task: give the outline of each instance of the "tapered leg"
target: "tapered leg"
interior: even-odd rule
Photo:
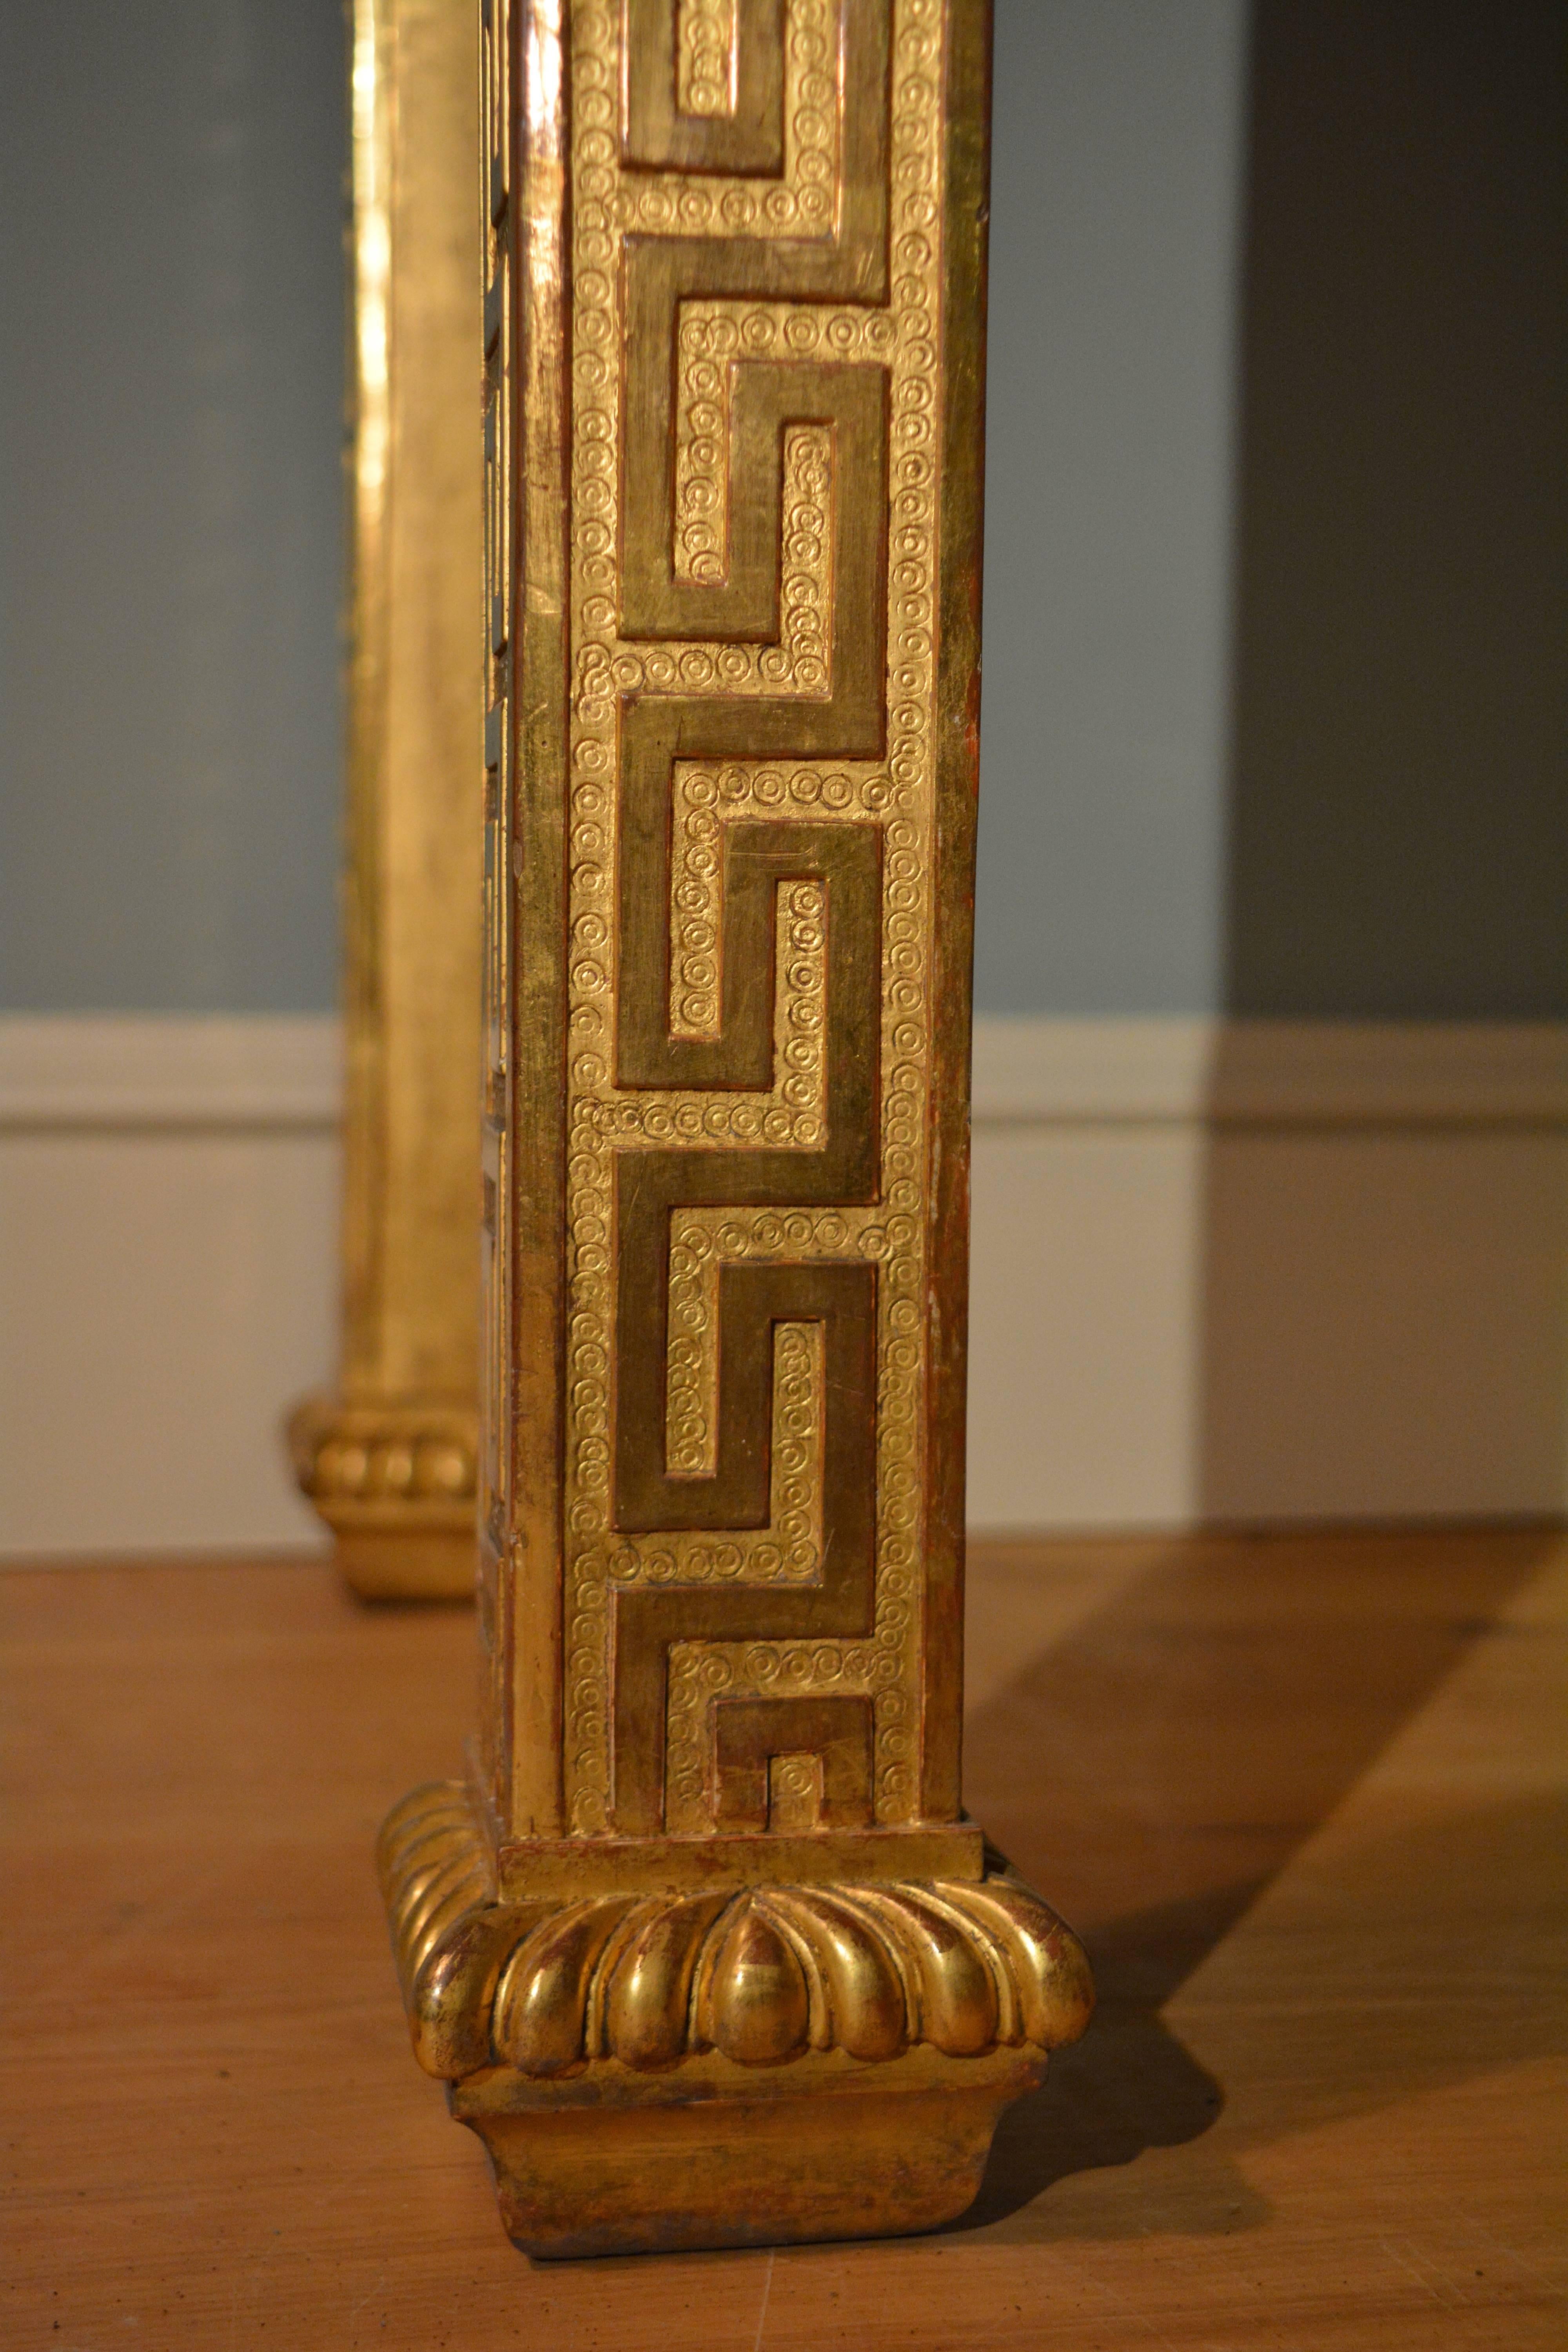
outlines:
[[[479,1128],[482,822],[479,779],[483,672],[478,629],[482,574],[482,440],[476,388],[481,303],[477,190],[479,32],[476,11],[458,0],[354,0],[352,85],[354,291],[348,861],[343,895],[346,1030],[342,1363],[336,1389],[299,1407],[289,1430],[297,1478],[334,1534],[342,1573],[367,1598],[470,1595],[474,1583],[480,1181]]]
[[[415,1791],[384,1828],[380,1862],[416,2053],[490,2150],[507,2228],[536,2254],[627,2252],[927,2229],[973,2197],[998,2113],[1087,2022],[1092,1993],[1077,1939],[984,1844],[960,1804],[969,1023],[977,710],[987,14],[974,0],[491,0],[486,16],[489,637],[485,1391],[481,1412],[481,1731],[468,1780]]]

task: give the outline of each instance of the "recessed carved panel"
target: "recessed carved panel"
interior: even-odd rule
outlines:
[[[954,430],[942,337],[974,290],[949,256],[945,11],[935,0],[583,0],[509,58],[499,1],[491,28],[490,559],[492,614],[489,1399],[501,1436],[487,1466],[491,1717],[487,1768],[500,1837],[626,1840],[904,1830],[956,1817],[957,1558],[973,693],[972,622],[943,628],[954,569],[973,558],[975,443],[963,454],[971,498],[945,550],[943,442]]]

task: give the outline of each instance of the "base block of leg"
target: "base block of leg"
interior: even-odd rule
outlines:
[[[1040,2082],[1050,2053],[1084,2031],[1093,2002],[1082,1947],[1052,1910],[991,1853],[977,1877],[765,1883],[657,1890],[593,1884],[583,1854],[584,1892],[565,1895],[542,1873],[538,1889],[500,1897],[470,1790],[453,1781],[417,1789],[389,1816],[380,1841],[381,1876],[416,2057],[447,2084],[452,2113],[485,2141],[508,2233],[531,2255],[584,2256],[899,2233],[931,2229],[960,2214],[974,2198],[1003,2107]]]
[[[503,2227],[533,2257],[595,2256],[877,2236],[930,2230],[962,2214],[976,2195],[1002,2109],[1042,2078],[1046,2053],[1008,2050],[960,2060],[921,2047],[896,2060],[866,2065],[831,2053],[758,2073],[709,2053],[653,2082],[609,2061],[568,2082],[544,2085],[501,2068],[453,2087],[452,2113],[483,2138],[492,2164]]]

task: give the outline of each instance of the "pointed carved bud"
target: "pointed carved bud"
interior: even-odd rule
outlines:
[[[726,2055],[742,2064],[778,2064],[803,2049],[806,2042],[809,2004],[805,1979],[797,1957],[783,1935],[747,1900],[738,1906],[714,1960],[708,2001],[712,2042]]]

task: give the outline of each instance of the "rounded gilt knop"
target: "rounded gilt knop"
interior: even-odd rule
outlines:
[[[810,1951],[821,1986],[823,2016],[812,2035],[814,2047],[839,2046],[854,2058],[869,2062],[892,2058],[903,2051],[909,2037],[906,1996],[895,1960],[873,1927],[831,1889],[813,1889],[809,1894],[785,1889],[773,1892],[769,1902]]]
[[[697,1894],[604,1894],[575,1901],[495,1902],[481,1834],[458,1783],[418,1790],[390,1816],[380,1837],[380,1865],[417,2054],[430,2072],[452,2081],[498,2062],[536,2079],[605,2060],[645,2073],[671,2067],[709,2049],[745,2066],[782,2065],[813,2049],[875,2065],[922,2042],[960,2060],[999,2047],[1058,2048],[1083,2032],[1093,2006],[1087,1960],[1076,1937],[1036,1895],[1001,1866],[981,1881],[780,1886]]]
[[[694,1972],[707,1932],[727,1902],[723,1895],[708,1895],[654,1907],[620,1950],[602,1995],[601,2054],[611,2054],[634,2069],[653,2070],[677,2063],[685,2053]]]
[[[502,1971],[496,1996],[492,2038],[497,2056],[531,2077],[556,2074],[583,2059],[587,2003],[593,1974],[605,1946],[633,1898],[613,1897],[576,1903],[533,1930]]]
[[[969,2055],[992,2046],[997,2038],[998,2005],[995,1983],[984,1953],[925,1887],[902,1885],[894,1888],[857,1888],[854,1899],[874,1913],[905,1960],[917,2007],[916,2036],[951,2055]]]
[[[994,1874],[977,1885],[951,1885],[944,1888],[945,1898],[985,1932],[1003,1955],[1003,1976],[1017,2006],[1019,2037],[1049,2051],[1080,2038],[1095,2008],[1092,1979],[1083,1947],[1067,1925],[1020,1881]]]
[[[809,2002],[805,1976],[791,1944],[749,1897],[742,1897],[729,1919],[698,2004],[700,2036],[737,2063],[749,2065],[777,2064],[795,2055],[806,2046]]]

